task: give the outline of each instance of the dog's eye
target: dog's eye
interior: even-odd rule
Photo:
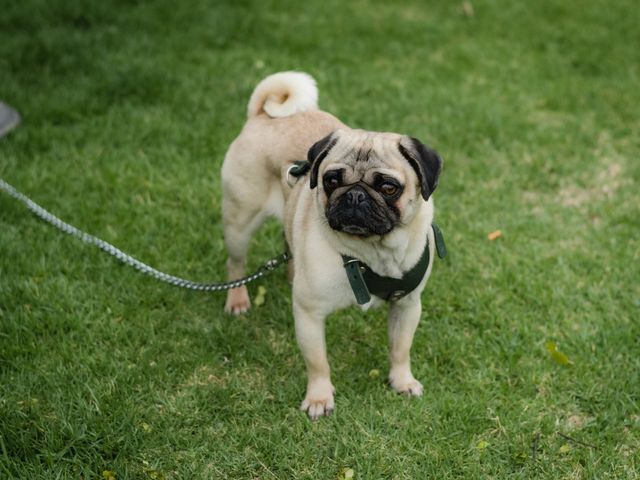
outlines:
[[[339,170],[335,170],[326,173],[323,178],[323,182],[325,190],[330,191],[335,189],[341,185],[342,179],[342,172]]]
[[[396,185],[392,183],[388,182],[383,182],[379,189],[382,194],[389,197],[394,196],[399,191],[399,187]]]

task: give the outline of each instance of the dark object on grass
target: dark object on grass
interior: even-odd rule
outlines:
[[[597,449],[597,446],[584,442],[575,439],[567,435],[560,432],[556,432],[558,435],[567,440],[573,443],[583,446],[595,449]]]
[[[4,103],[0,102],[0,138],[6,135],[20,123],[21,119],[20,115],[13,109]]]
[[[531,454],[532,462],[535,463],[537,458],[538,448],[538,444],[540,436],[540,435],[539,431],[534,437],[532,444],[531,450]]]

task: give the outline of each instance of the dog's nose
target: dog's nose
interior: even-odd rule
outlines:
[[[355,187],[346,192],[347,199],[347,203],[350,205],[355,206],[361,203],[365,200],[366,196],[364,190],[360,187]]]

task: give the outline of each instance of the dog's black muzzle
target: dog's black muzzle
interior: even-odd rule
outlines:
[[[368,186],[361,181],[342,191],[335,199],[329,201],[326,212],[326,217],[331,228],[338,231],[353,235],[364,237],[375,235],[383,235],[390,232],[395,225],[393,213],[386,204],[382,205],[374,199],[368,191]]]

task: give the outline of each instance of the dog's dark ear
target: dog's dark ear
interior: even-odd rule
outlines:
[[[308,150],[307,159],[311,165],[310,182],[310,188],[313,189],[317,186],[319,167],[321,163],[336,143],[338,139],[336,135],[335,136],[333,131],[332,133],[318,141]]]
[[[400,152],[416,172],[421,186],[421,194],[426,202],[437,186],[438,180],[442,167],[442,159],[437,153],[426,146],[416,139],[411,137],[405,137],[398,146]]]

